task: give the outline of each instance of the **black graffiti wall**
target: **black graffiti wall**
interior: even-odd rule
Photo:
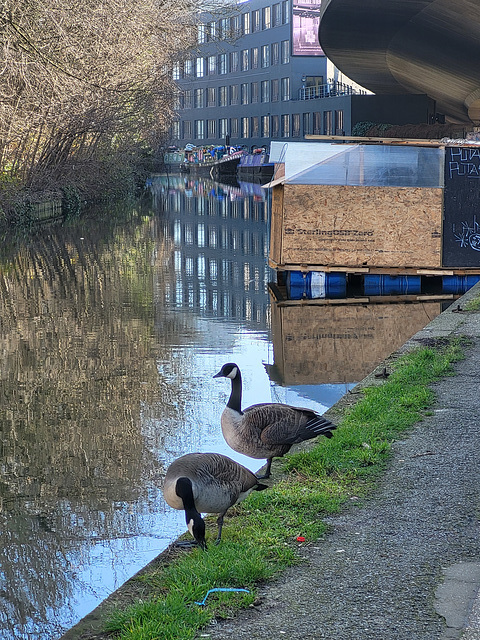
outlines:
[[[445,151],[445,180],[444,203],[443,238],[443,255],[442,262],[444,267],[480,267],[480,148],[452,147],[447,147]]]

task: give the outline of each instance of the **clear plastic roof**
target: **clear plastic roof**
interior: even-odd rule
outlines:
[[[444,150],[436,147],[406,146],[380,144],[354,145],[345,145],[320,143],[322,151],[320,157],[314,158],[309,167],[305,167],[305,162],[300,162],[300,172],[286,171],[285,182],[291,184],[311,184],[365,186],[418,187],[442,187],[444,183]],[[289,145],[285,161],[287,167],[295,164],[295,144]]]

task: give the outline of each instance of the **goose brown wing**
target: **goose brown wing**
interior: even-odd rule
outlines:
[[[289,411],[282,409],[275,409],[273,404],[270,414],[268,422],[262,432],[260,438],[266,444],[279,444],[290,445],[302,442],[320,435],[324,435],[328,438],[332,437],[332,431],[337,427],[332,423],[313,411],[292,407],[288,407]]]

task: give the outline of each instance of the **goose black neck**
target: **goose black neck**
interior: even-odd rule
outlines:
[[[181,477],[177,479],[176,488],[176,492],[178,496],[182,499],[184,507],[188,522],[191,516],[198,513],[195,504],[194,500],[192,484],[190,479],[186,477]]]
[[[239,369],[237,367],[237,373],[235,377],[231,381],[231,392],[227,407],[236,411],[242,413],[241,409],[242,393],[242,379],[241,374]]]

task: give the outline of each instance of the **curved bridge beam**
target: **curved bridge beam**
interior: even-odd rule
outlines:
[[[436,101],[438,111],[454,122],[480,124],[480,3],[476,0],[323,0],[319,30],[319,41],[326,54],[343,73],[364,87],[378,94],[426,94]]]

